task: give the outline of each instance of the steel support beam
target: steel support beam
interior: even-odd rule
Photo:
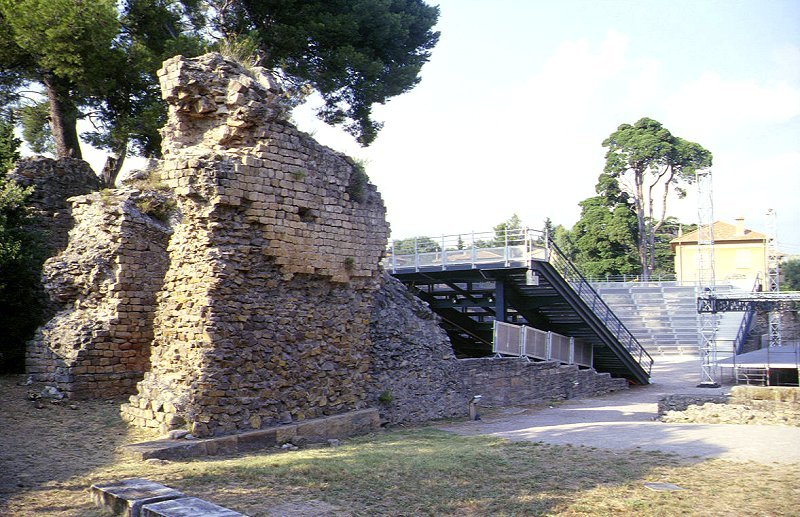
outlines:
[[[505,287],[505,279],[501,277],[496,279],[495,296],[495,316],[497,321],[506,322],[507,320],[507,309]]]

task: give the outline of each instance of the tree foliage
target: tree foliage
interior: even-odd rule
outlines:
[[[494,226],[495,237],[492,243],[492,247],[499,247],[519,245],[525,243],[525,237],[521,220],[515,212],[509,219]]]
[[[335,125],[341,124],[363,145],[371,144],[382,125],[372,118],[372,107],[413,88],[420,81],[419,74],[440,34],[432,30],[438,18],[439,10],[419,0],[242,0],[236,2],[217,0],[216,11],[222,16],[218,19],[220,30],[230,36],[247,34],[257,38],[263,54],[261,64],[277,72],[300,92],[306,85],[320,93],[325,101],[319,115],[325,122]]]
[[[35,291],[43,259],[40,241],[26,226],[28,216],[24,201],[32,190],[22,188],[12,181],[6,179],[7,166],[18,158],[19,140],[13,137],[13,125],[6,119],[0,117],[0,327],[2,331],[0,342],[0,373],[19,372],[23,369],[25,342],[40,323],[40,304]]]
[[[437,252],[441,251],[441,246],[431,238],[426,236],[420,236],[403,239],[394,240],[393,245],[394,253],[397,255],[406,255],[418,253],[424,253]]]
[[[196,16],[197,2],[170,0],[94,0],[0,0],[0,85],[5,85],[9,100],[19,104],[25,136],[36,151],[54,150],[58,157],[82,157],[77,130],[77,120],[88,119],[95,128],[83,136],[89,142],[124,159],[130,145],[138,153],[151,156],[160,153],[159,127],[163,124],[166,111],[159,94],[156,72],[163,60],[178,53],[197,55],[203,46],[192,21],[203,19]],[[44,99],[29,95],[38,89],[43,91]]]
[[[19,148],[21,142],[14,134],[14,126],[13,117],[9,114],[5,114],[0,113],[0,178],[4,175],[20,157]]]
[[[372,107],[413,88],[420,81],[419,74],[439,36],[432,29],[438,19],[438,8],[426,5],[422,0],[49,0],[0,0],[0,98],[4,105],[12,101],[25,108],[20,119],[26,128],[25,136],[37,151],[54,150],[57,157],[81,157],[76,121],[87,118],[95,128],[81,136],[88,142],[116,155],[116,165],[105,180],[112,181],[128,151],[147,156],[160,155],[160,127],[164,124],[166,108],[160,98],[156,73],[163,60],[178,54],[193,56],[203,52],[217,35],[254,41],[260,50],[260,63],[272,69],[298,101],[311,90],[319,91],[325,103],[319,114],[329,124],[341,124],[365,146],[373,141],[382,125],[372,118]],[[21,95],[22,90],[42,91],[45,99]]]
[[[598,195],[580,202],[581,214],[571,232],[569,240],[571,245],[572,259],[584,274],[590,276],[619,275],[631,274],[640,269],[637,251],[636,217],[631,210],[629,196],[619,188],[617,179],[604,173],[600,175],[596,190]]]
[[[50,110],[50,124],[58,156],[81,157],[76,126],[79,115],[78,109],[92,90],[100,85],[104,67],[113,57],[111,50],[118,27],[114,0],[98,0],[94,2],[83,2],[75,0],[0,0],[0,62],[2,70],[14,73],[22,80],[41,84],[45,90]]]
[[[638,234],[638,251],[643,278],[647,279],[655,269],[655,249],[656,235],[666,220],[668,200],[673,191],[680,196],[685,194],[684,185],[694,182],[694,172],[710,167],[712,163],[712,154],[697,143],[687,141],[673,135],[657,121],[644,117],[633,125],[623,124],[602,143],[607,147],[605,173],[611,178],[618,179],[621,186],[631,197],[637,220]],[[659,209],[656,215],[656,205]]]
[[[781,264],[781,271],[782,277],[780,287],[782,291],[800,291],[800,259],[792,259]]]

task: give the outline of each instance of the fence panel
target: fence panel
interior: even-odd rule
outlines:
[[[532,358],[542,360],[549,360],[547,343],[548,341],[547,332],[530,327],[524,327],[525,338],[525,355]]]
[[[574,340],[574,363],[581,366],[592,367],[593,365],[593,348],[592,344],[579,340]]]
[[[516,325],[495,321],[494,324],[494,335],[493,352],[497,354],[519,356],[523,355],[522,337],[523,327]]]
[[[551,332],[551,359],[557,360],[563,363],[570,363],[571,342],[570,338],[562,335]]]

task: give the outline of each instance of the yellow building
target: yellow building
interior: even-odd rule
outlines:
[[[767,270],[767,235],[745,228],[743,218],[737,218],[734,225],[719,221],[713,223],[714,251],[714,266],[715,280],[717,284],[729,284],[750,291],[757,276],[764,282]],[[697,282],[699,258],[698,247],[698,231],[695,230],[673,239],[670,243],[675,256],[675,270],[678,281],[689,283]]]

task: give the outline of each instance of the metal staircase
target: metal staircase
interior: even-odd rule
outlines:
[[[652,359],[633,335],[573,265],[544,233],[531,230],[512,230],[503,233],[467,234],[444,236],[433,245],[431,240],[407,242],[404,249],[391,249],[383,265],[415,294],[427,302],[442,319],[442,325],[448,333],[457,355],[464,357],[491,355],[493,321],[522,324],[542,330],[551,331],[592,343],[595,369],[642,384],[649,382]]]

